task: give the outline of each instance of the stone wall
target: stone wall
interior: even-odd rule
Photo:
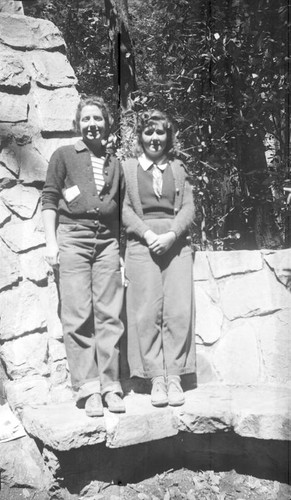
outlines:
[[[24,16],[18,2],[5,2],[6,8],[0,6],[0,137],[1,141],[0,164],[0,246],[2,264],[0,270],[0,356],[2,363],[0,374],[9,404],[17,411],[26,405],[71,400],[70,384],[58,311],[58,297],[57,278],[44,262],[43,253],[45,243],[40,210],[40,195],[50,155],[57,147],[74,141],[73,118],[78,98],[75,75],[65,56],[65,45],[60,33],[51,22]],[[243,385],[285,385],[290,382],[290,335],[288,329],[290,319],[291,251],[285,250],[277,252],[259,251],[196,253],[194,265],[198,375],[198,384],[210,383]],[[11,12],[8,7],[12,4],[17,14]]]
[[[58,295],[54,277],[44,261],[43,252],[45,243],[40,210],[40,196],[50,156],[58,146],[75,141],[73,126],[74,114],[78,100],[78,94],[75,87],[76,77],[65,55],[66,47],[60,32],[51,22],[24,16],[21,2],[0,0],[0,228],[0,253],[1,257],[0,280],[0,355],[2,362],[0,373],[0,396],[4,382],[8,400],[13,408],[22,407],[26,401],[45,402],[53,398],[63,398],[66,391],[68,376],[60,322],[57,314]]]
[[[287,250],[275,251],[201,252],[196,253],[194,266],[196,315],[196,339],[197,343],[198,383],[214,383],[236,385],[279,385],[291,384],[291,327],[291,250]]]

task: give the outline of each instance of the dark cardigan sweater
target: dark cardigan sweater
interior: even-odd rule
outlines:
[[[193,221],[195,213],[192,190],[184,164],[179,159],[175,159],[169,163],[173,173],[175,188],[174,216],[170,230],[174,231],[178,238],[186,233],[190,227]],[[137,173],[138,159],[128,159],[123,165],[126,184],[126,192],[123,206],[122,217],[123,223],[128,234],[133,234],[142,239],[145,232],[149,229],[144,216],[138,190],[138,180]]]
[[[104,224],[116,226],[120,219],[121,206],[124,195],[124,178],[122,169],[118,159],[109,154],[106,155],[103,171],[105,183],[103,188],[99,194],[96,189],[90,155],[90,153],[83,141],[79,140],[75,145],[64,146],[57,149],[52,156],[48,166],[47,176],[42,195],[42,210],[50,209],[56,211],[59,215],[59,223],[66,223],[78,222],[92,226],[97,219]],[[77,186],[79,193],[72,201],[68,202],[63,195],[63,191],[74,186]]]

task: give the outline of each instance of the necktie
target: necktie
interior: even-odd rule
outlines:
[[[162,193],[162,189],[163,181],[162,172],[156,164],[153,164],[152,174],[153,176],[153,188],[154,192],[158,199],[161,197]]]

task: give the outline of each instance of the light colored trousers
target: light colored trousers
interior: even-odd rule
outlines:
[[[135,240],[129,240],[127,244],[125,266],[128,283],[126,298],[128,330],[128,359],[131,376],[150,378],[161,375],[181,375],[195,372],[195,348],[193,330],[193,281],[192,277],[193,261],[191,248],[187,244],[185,240],[178,240],[167,253],[156,258],[142,242]],[[171,223],[169,219],[151,219],[146,222],[152,230],[159,234],[167,231]]]
[[[58,239],[60,254],[60,274],[61,316],[67,357],[73,386],[76,392],[76,399],[79,400],[97,392],[105,393],[111,390],[123,394],[119,380],[119,342],[124,329],[120,317],[123,301],[123,288],[121,282],[118,241],[110,235],[108,230],[102,231],[77,224],[61,224],[58,229]]]

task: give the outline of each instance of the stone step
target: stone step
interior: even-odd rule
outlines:
[[[22,417],[24,427],[29,434],[43,442],[44,446],[60,451],[66,451],[71,449],[103,442],[110,448],[119,448],[160,439],[176,435],[181,431],[197,434],[233,431],[240,436],[271,440],[291,440],[291,405],[289,388],[268,386],[262,387],[246,387],[210,385],[205,385],[185,392],[185,404],[178,408],[154,408],[151,404],[149,394],[141,394],[131,393],[124,398],[126,409],[126,414],[112,414],[106,408],[104,417],[93,418],[87,417],[84,410],[76,407],[73,401],[25,408]]]

